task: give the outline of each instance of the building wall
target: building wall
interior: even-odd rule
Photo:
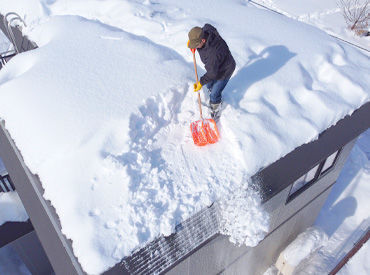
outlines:
[[[311,200],[320,194],[335,182],[339,175],[351,150],[353,147],[357,138],[356,138],[343,147],[333,169],[323,176],[316,182],[305,191],[287,203],[286,204],[293,181],[287,187],[264,204],[266,210],[271,213],[271,217],[270,232],[274,230],[281,224],[290,217],[296,212],[307,204],[312,203]],[[315,165],[320,163],[323,159],[318,159]],[[336,148],[334,151],[339,149],[341,148]]]
[[[36,234],[34,230],[18,239],[10,244],[15,251],[16,251],[28,269],[32,274],[43,275],[47,275],[54,274],[52,267],[46,255]]]
[[[269,233],[259,245],[253,248],[244,246],[238,247],[228,241],[228,237],[219,235],[165,274],[263,274],[268,267],[275,262],[280,252],[300,233],[313,224],[343,167],[344,164],[356,140],[353,140],[344,146],[332,170],[326,174],[306,190],[287,203],[288,198],[292,183],[264,204],[265,209],[270,213],[271,220]]]

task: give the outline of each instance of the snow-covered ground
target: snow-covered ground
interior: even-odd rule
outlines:
[[[9,50],[10,46],[10,42],[9,41],[5,35],[1,30],[0,33],[0,54],[5,52]]]
[[[252,0],[255,2],[265,6],[297,20],[313,25],[325,31],[330,34],[350,42],[366,49],[370,51],[370,36],[365,37],[361,37],[357,35],[352,31],[349,30],[342,13],[341,7],[338,5],[339,1],[335,0],[316,1],[308,0],[302,0],[298,1],[292,0]],[[361,3],[367,2],[364,0],[358,2]]]
[[[14,221],[18,221],[20,222],[28,220],[28,216],[18,195],[17,192],[13,191],[11,192],[5,192],[7,193],[0,192],[0,226],[6,222]]]
[[[341,275],[362,274],[370,274],[370,264],[368,259],[370,258],[370,242],[368,241],[348,262],[348,263],[337,273]]]
[[[11,221],[25,221],[29,218],[17,193],[17,192],[13,191],[14,192],[8,192],[6,193],[0,192],[0,226],[6,222]],[[0,176],[3,175],[7,174],[5,167],[0,157]]]
[[[45,190],[44,197],[52,202],[60,218],[63,233],[72,240],[74,253],[87,273],[99,273],[111,267],[134,249],[143,245],[160,234],[169,235],[176,224],[216,200],[223,199],[224,231],[232,235],[231,241],[255,246],[268,228],[268,216],[261,210],[259,196],[248,185],[249,177],[302,144],[312,141],[325,129],[370,100],[368,55],[336,40],[312,26],[254,7],[246,2],[236,0],[215,2],[190,0],[185,2],[147,0],[143,1],[66,1],[5,1],[0,2],[0,12],[16,11],[25,19],[28,26],[24,31],[39,45],[38,49],[15,56],[0,73],[0,115],[31,171],[39,176]],[[189,128],[190,122],[198,119],[196,96],[191,90],[194,77],[191,52],[186,48],[187,34],[191,27],[209,22],[215,26],[228,43],[238,66],[224,93],[225,108],[219,124],[221,142],[202,148],[194,147]],[[237,216],[245,219],[231,222]]]
[[[20,222],[28,220],[28,216],[19,197],[16,192],[0,193],[0,226],[6,222],[15,221]],[[22,261],[14,250],[8,245],[7,246],[0,248],[0,274],[5,275],[22,274],[30,274],[30,273]],[[0,176],[5,170],[5,166],[0,158]]]

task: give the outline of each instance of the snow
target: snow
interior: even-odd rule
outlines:
[[[1,1],[0,12],[17,11],[30,27],[23,30],[40,48],[16,56],[0,72],[0,115],[32,173],[38,174],[45,190],[44,197],[52,203],[60,219],[63,233],[71,239],[74,252],[86,273],[101,273],[160,234],[168,235],[173,232],[175,225],[215,201],[220,201],[222,217],[222,232],[231,235],[231,242],[255,246],[263,237],[268,227],[268,215],[261,209],[259,196],[248,183],[248,178],[301,145],[316,139],[321,132],[370,100],[368,55],[337,41],[314,27],[259,9],[240,1],[221,1],[210,5],[208,1],[115,1],[34,1]],[[202,25],[207,22],[213,24],[226,40],[237,63],[237,68],[224,93],[225,106],[219,125],[221,140],[216,144],[201,148],[194,146],[189,128],[190,122],[199,119],[196,94],[191,91],[194,78],[191,53],[186,47],[188,31],[195,25]]]
[[[307,257],[314,252],[323,245],[324,245],[327,240],[327,234],[319,228],[311,227],[304,231],[303,233],[299,234],[297,238],[285,248],[283,252],[284,258],[291,266],[297,266],[303,259]]]
[[[10,46],[10,42],[2,31],[0,31],[0,54],[1,54],[9,50]]]
[[[233,191],[228,194],[227,197],[220,200],[220,211],[221,215],[220,220],[220,233],[226,235],[230,236],[229,240],[233,243],[239,246],[243,245],[252,246],[256,246],[265,237],[265,233],[268,232],[269,226],[269,218],[268,214],[260,209],[260,198],[256,189],[247,181],[237,184]]]
[[[369,274],[370,270],[370,265],[368,260],[370,257],[370,246],[369,242],[368,242],[363,245],[363,246],[348,262],[348,263],[337,273],[341,275],[352,274]]]
[[[13,191],[12,192],[0,193],[0,226],[7,222],[23,222],[28,220],[28,216],[20,199],[17,193],[18,192]]]
[[[363,37],[357,36],[354,32],[349,30],[344,18],[340,7],[337,0],[316,1],[308,0],[300,0],[298,5],[296,0],[252,0],[271,9],[279,12],[289,17],[317,27],[332,35],[336,36],[349,42],[364,48],[370,51],[370,37]],[[367,1],[359,1],[359,3],[363,3]]]

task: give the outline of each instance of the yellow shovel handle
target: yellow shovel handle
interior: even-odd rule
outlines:
[[[192,50],[193,56],[194,66],[196,78],[196,82],[200,81],[198,79],[197,68],[196,64],[195,51],[193,52]],[[200,91],[196,92],[198,93],[198,102],[200,114],[200,117],[203,121],[202,111],[201,104]]]

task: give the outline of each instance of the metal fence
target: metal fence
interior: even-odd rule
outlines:
[[[15,188],[13,183],[8,174],[4,175],[0,175],[0,192],[6,192],[15,191]]]

